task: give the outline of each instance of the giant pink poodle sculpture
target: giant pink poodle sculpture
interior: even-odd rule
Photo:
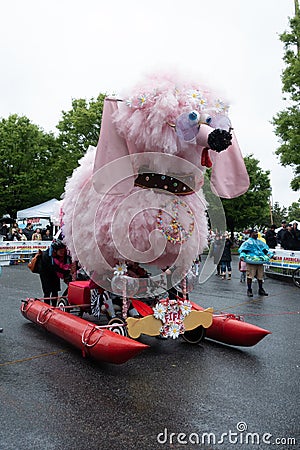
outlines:
[[[97,148],[90,147],[71,177],[66,184],[63,202],[65,241],[74,259],[78,260],[90,274],[113,273],[113,267],[117,262],[136,261],[160,267],[176,265],[187,270],[196,256],[202,252],[207,243],[207,231],[206,202],[202,189],[206,167],[212,167],[211,186],[213,192],[224,199],[241,195],[248,189],[249,179],[240,150],[228,117],[228,105],[196,82],[182,81],[175,77],[149,77],[134,89],[132,93],[121,100],[114,98],[106,98],[104,106],[100,137]]]

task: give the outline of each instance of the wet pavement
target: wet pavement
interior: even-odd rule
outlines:
[[[252,348],[231,347],[207,340],[196,346],[188,344],[182,340],[164,340],[147,337],[140,339],[152,347],[123,365],[100,363],[82,357],[79,351],[25,319],[20,312],[21,300],[29,296],[38,298],[42,295],[38,275],[30,273],[25,265],[3,267],[0,283],[0,325],[5,329],[0,336],[0,389],[1,395],[0,450],[93,450],[182,448],[189,449],[291,449],[300,448],[299,421],[299,320],[300,290],[290,282],[279,279],[266,278],[264,286],[269,293],[269,297],[259,297],[254,283],[254,298],[247,298],[245,285],[239,282],[238,263],[234,256],[233,267],[233,279],[224,281],[214,275],[205,284],[197,285],[190,298],[205,307],[213,306],[215,310],[245,315],[245,320],[273,332]]]

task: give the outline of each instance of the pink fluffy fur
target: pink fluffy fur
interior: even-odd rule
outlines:
[[[172,126],[181,114],[195,110],[200,114],[208,114],[213,117],[220,113],[227,115],[227,103],[221,100],[197,83],[184,82],[175,77],[163,76],[154,76],[139,85],[121,102],[109,99],[105,102],[100,137],[97,149],[90,147],[71,177],[66,184],[63,203],[65,241],[74,259],[79,260],[88,271],[102,272],[106,261],[111,268],[117,261],[132,260],[133,248],[137,255],[147,255],[147,263],[161,267],[172,264],[176,260],[187,267],[197,255],[202,252],[207,242],[206,202],[201,187],[205,170],[200,161],[203,148],[207,146],[207,135],[213,130],[207,125],[201,125],[199,133],[191,143],[180,140]],[[180,198],[186,206],[180,211],[179,220],[188,230],[189,222],[194,221],[194,229],[183,243],[177,244],[164,240],[164,249],[159,255],[162,245],[161,232],[157,231],[150,244],[149,238],[152,232],[157,230],[157,204],[161,209],[178,197],[164,192],[133,186],[133,180],[141,169],[141,160],[136,156],[145,154],[148,169],[156,173],[165,174],[175,173],[185,175],[193,165],[197,192]],[[212,175],[213,188],[222,196],[229,198],[239,195],[247,190],[249,181],[238,145],[234,137],[232,146],[220,154],[210,151],[210,156],[214,163]],[[119,183],[119,189],[108,192],[104,188],[114,176],[126,179],[126,184]],[[107,165],[122,160],[128,157],[130,162],[122,175],[122,165],[114,172],[113,168],[102,172]],[[187,167],[177,158],[162,159],[159,155],[175,155],[188,163]],[[170,221],[170,217],[165,216],[163,220],[166,226]],[[192,213],[184,217],[188,209]],[[101,174],[96,181],[97,173]]]

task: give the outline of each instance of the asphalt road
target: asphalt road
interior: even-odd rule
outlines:
[[[239,282],[237,259],[233,258],[233,279],[224,281],[214,275],[204,284],[197,286],[190,297],[205,307],[213,306],[216,310],[245,315],[245,320],[273,332],[254,347],[248,348],[231,347],[207,340],[195,347],[181,340],[165,340],[143,337],[142,342],[152,345],[148,350],[123,365],[114,365],[96,362],[82,357],[79,351],[25,319],[20,312],[21,300],[29,296],[38,298],[42,295],[38,275],[31,274],[25,265],[4,267],[0,283],[0,325],[5,329],[0,336],[0,395],[0,450],[55,450],[150,449],[171,448],[228,450],[233,449],[300,449],[299,422],[299,320],[300,290],[289,282],[267,278],[263,286],[269,293],[269,297],[258,297],[255,284],[253,298],[247,298],[245,285]]]

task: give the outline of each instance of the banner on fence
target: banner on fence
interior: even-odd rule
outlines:
[[[0,265],[9,265],[13,260],[24,259],[29,259],[32,255],[36,253],[40,250],[45,251],[50,245],[52,241],[0,241]]]
[[[296,251],[279,249],[275,249],[274,254],[274,255],[267,264],[267,266],[274,267],[282,268],[295,269],[300,266],[300,251]]]

